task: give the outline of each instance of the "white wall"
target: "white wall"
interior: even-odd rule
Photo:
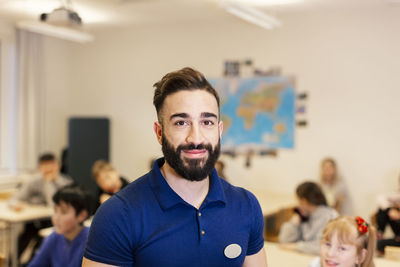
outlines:
[[[400,98],[399,80],[400,74],[400,10],[392,9],[341,11],[337,10],[324,14],[306,14],[283,17],[284,25],[281,29],[266,31],[234,19],[221,23],[203,21],[196,24],[159,25],[134,27],[96,33],[96,42],[86,45],[69,44],[68,48],[61,44],[49,43],[49,71],[57,76],[49,78],[48,121],[49,149],[58,149],[66,143],[66,119],[72,115],[106,115],[112,119],[112,161],[123,174],[133,180],[147,171],[150,158],[161,154],[152,129],[155,113],[152,103],[153,90],[152,85],[166,73],[188,65],[197,68],[210,78],[222,75],[223,60],[252,58],[258,67],[281,66],[284,74],[294,74],[297,78],[297,90],[309,92],[307,116],[309,127],[296,129],[296,148],[292,150],[280,150],[276,158],[258,157],[254,159],[252,169],[243,168],[245,159],[241,157],[232,160],[225,157],[227,164],[227,175],[233,183],[251,188],[292,192],[297,184],[305,179],[317,179],[320,158],[331,156],[337,159],[340,170],[349,187],[359,214],[367,217],[375,208],[375,193],[395,190],[400,167],[398,154],[400,150],[400,107],[398,103]],[[60,60],[65,60],[66,65],[60,66]]]

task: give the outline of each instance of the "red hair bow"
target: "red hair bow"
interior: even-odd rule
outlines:
[[[367,233],[368,231],[368,224],[365,220],[358,216],[356,217],[356,221],[358,225],[358,231],[362,233],[363,234]]]

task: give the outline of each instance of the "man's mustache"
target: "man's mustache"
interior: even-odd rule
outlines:
[[[200,144],[196,145],[192,143],[191,144],[179,145],[177,149],[177,151],[186,150],[200,150],[205,149],[211,151],[212,149],[212,148],[211,144]]]

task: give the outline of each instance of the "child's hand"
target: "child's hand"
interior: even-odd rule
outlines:
[[[398,209],[394,208],[393,208],[389,210],[388,215],[392,220],[400,220],[400,211]]]
[[[100,196],[100,203],[102,204],[103,203],[111,197],[111,195],[104,193]]]
[[[300,215],[298,213],[294,213],[291,218],[290,221],[292,223],[295,225],[300,225],[301,221]]]

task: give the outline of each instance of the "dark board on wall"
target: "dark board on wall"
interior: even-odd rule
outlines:
[[[110,122],[108,118],[102,118],[74,117],[69,119],[68,131],[68,174],[79,184],[90,190],[95,196],[97,193],[97,187],[95,182],[91,176],[91,168],[96,160],[101,159],[109,161],[110,133]]]

